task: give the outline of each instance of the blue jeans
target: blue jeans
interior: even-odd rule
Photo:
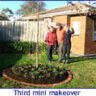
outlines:
[[[69,62],[69,58],[70,54],[71,44],[64,44],[63,47],[64,60],[65,61]]]
[[[48,60],[52,61],[53,58],[52,55],[54,49],[54,45],[48,45]]]

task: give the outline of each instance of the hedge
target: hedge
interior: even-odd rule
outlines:
[[[23,42],[9,41],[2,41],[4,42],[0,42],[0,53],[32,53],[36,52],[36,42]],[[44,51],[48,50],[47,49],[47,47],[45,43],[39,43],[39,47],[38,45],[39,49],[38,47],[39,51],[39,52]]]

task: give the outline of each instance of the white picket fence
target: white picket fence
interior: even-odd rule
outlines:
[[[37,39],[37,21],[13,21],[15,22],[9,21],[0,21],[0,41],[4,41],[8,40],[15,41],[36,41]],[[42,42],[43,42],[48,31],[46,24],[47,23],[43,21],[39,21],[39,41]]]

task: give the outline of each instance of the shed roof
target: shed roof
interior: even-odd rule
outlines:
[[[43,14],[52,13],[65,11],[80,10],[89,8],[93,8],[92,9],[96,7],[94,7],[86,4],[76,3],[74,4],[72,4],[65,6],[57,8],[44,12]]]
[[[40,14],[40,18],[48,17],[52,17],[58,15],[64,15],[68,14],[66,15],[74,14],[78,14],[90,11],[91,10],[96,10],[96,8],[90,5],[79,3],[74,3],[76,4],[72,4],[65,6],[53,9],[46,11],[38,13]],[[23,17],[23,19],[35,19],[36,18],[36,14],[30,14],[27,16]]]

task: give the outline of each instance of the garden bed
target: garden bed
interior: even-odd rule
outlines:
[[[28,85],[31,85],[39,87],[51,87],[56,85],[63,84],[67,82],[71,81],[72,77],[71,72],[66,70],[63,68],[56,67],[45,65],[39,65],[39,66],[37,69],[34,65],[30,64],[28,64],[26,65],[16,66],[9,69],[4,70],[3,72],[3,76],[8,79],[16,82]]]

